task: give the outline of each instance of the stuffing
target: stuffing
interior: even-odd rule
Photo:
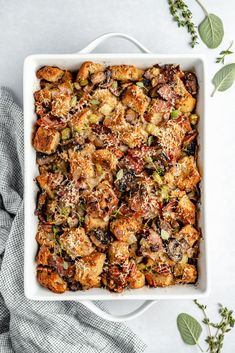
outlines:
[[[201,233],[198,220],[200,201],[200,173],[197,166],[198,142],[198,117],[195,113],[198,89],[197,76],[192,72],[182,71],[178,64],[155,65],[144,69],[131,65],[106,66],[100,63],[85,61],[76,72],[50,66],[43,67],[36,72],[40,89],[34,92],[35,110],[37,117],[32,143],[35,150],[39,174],[35,179],[38,189],[35,214],[39,219],[36,237],[38,248],[36,257],[37,267],[37,279],[41,285],[56,293],[101,287],[112,292],[120,293],[127,289],[134,290],[144,286],[159,287],[196,282]]]

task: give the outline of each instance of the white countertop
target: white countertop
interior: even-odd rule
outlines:
[[[77,51],[99,35],[104,33],[117,31],[132,35],[139,40],[152,51],[158,53],[202,53],[206,55],[208,63],[208,80],[210,80],[215,72],[220,66],[215,63],[215,58],[221,49],[226,49],[232,39],[235,39],[235,27],[234,22],[235,2],[227,0],[222,2],[211,0],[202,0],[208,10],[218,15],[223,19],[225,30],[225,35],[223,43],[218,49],[210,50],[201,43],[193,51],[187,43],[189,37],[184,29],[178,29],[176,24],[172,22],[168,10],[167,0],[91,0],[87,1],[77,0],[54,0],[46,1],[18,0],[0,0],[0,83],[9,87],[13,90],[17,102],[22,106],[22,68],[24,57],[34,53],[72,53]],[[209,178],[210,182],[207,186],[207,191],[209,198],[209,206],[207,212],[209,230],[211,263],[213,264],[211,280],[211,293],[208,299],[201,301],[209,305],[209,312],[216,317],[217,303],[220,302],[235,310],[235,234],[234,230],[235,202],[235,108],[234,96],[235,85],[225,93],[216,93],[215,98],[209,98],[208,104],[209,108],[207,119],[211,121],[211,128],[208,132],[210,142],[207,146]],[[202,315],[191,301],[163,301],[156,304],[147,312],[140,317],[127,324],[148,344],[147,353],[197,352],[197,347],[183,345],[176,328],[176,318],[179,312],[191,313],[200,319]],[[99,52],[135,52],[136,48],[120,39],[116,38],[114,42],[108,41],[99,48]],[[231,353],[235,351],[235,330],[226,337],[223,353]],[[127,302],[119,304],[111,302],[110,307],[114,312],[126,312],[138,304]],[[194,0],[186,2],[191,3],[196,23],[203,19],[203,13]],[[234,61],[235,56],[227,57],[227,63]],[[212,91],[212,84],[208,88]]]

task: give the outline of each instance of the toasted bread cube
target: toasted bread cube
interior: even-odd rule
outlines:
[[[37,241],[39,245],[43,246],[43,245],[50,248],[53,248],[56,244],[55,236],[53,231],[52,226],[49,225],[39,224],[38,229],[36,235],[36,241]]]
[[[191,225],[187,225],[183,227],[178,234],[177,238],[180,239],[185,239],[191,248],[195,243],[195,242],[199,240],[200,236],[199,232]]]
[[[36,151],[41,152],[47,154],[51,154],[55,152],[58,145],[60,141],[60,133],[57,131],[53,129],[43,128],[45,127],[40,126],[37,130],[34,138],[33,145]]]
[[[66,231],[65,231],[61,237],[60,235],[60,243],[62,247],[68,254],[72,259],[74,259],[79,256],[82,257],[86,256],[92,253],[94,249],[93,248],[92,244],[85,232],[84,228],[77,228]]]
[[[192,191],[194,188],[199,182],[201,178],[199,172],[197,168],[196,162],[193,156],[186,156],[184,157],[178,161],[178,163],[173,166],[165,176],[165,181],[172,187],[177,187],[181,190],[188,192]]]
[[[94,166],[92,160],[92,155],[95,149],[94,145],[89,144],[81,151],[76,151],[70,150],[69,153],[70,170],[74,180],[77,180],[81,178],[85,179],[92,178],[95,176]]]
[[[76,268],[76,272],[74,277],[76,281],[78,281],[84,286],[88,288],[97,287],[100,285],[100,278],[99,276],[102,272],[105,259],[105,254],[96,252],[92,253],[92,254],[81,259],[76,261],[75,264]]]
[[[73,131],[79,133],[79,135],[85,137],[89,136],[91,129],[90,131],[89,122],[89,117],[92,113],[90,109],[84,109],[84,110],[73,115],[74,116],[70,119],[69,124]]]
[[[132,289],[142,288],[145,284],[145,276],[141,271],[137,270],[135,274],[130,278],[129,287]]]
[[[52,115],[56,116],[57,117],[66,117],[69,112],[69,111],[71,108],[71,95],[67,93],[65,94],[61,93],[63,94],[60,94],[56,95],[52,101],[52,109],[51,111]]]
[[[49,248],[48,247],[43,245],[43,246],[40,247],[36,259],[38,265],[42,265],[47,266],[49,265],[49,260],[52,259],[52,255]]]
[[[87,61],[82,64],[78,72],[77,76],[76,81],[86,80],[89,76],[90,74],[94,74],[101,71],[104,71],[104,66],[101,64],[89,61]]]
[[[43,173],[36,177],[36,179],[41,189],[46,191],[48,195],[52,198],[54,197],[54,193],[53,190],[59,185],[60,185],[63,179],[63,175],[60,173]]]
[[[193,156],[188,156],[190,157],[185,157],[180,160],[175,168],[176,168],[175,174],[177,175],[178,173],[178,178],[177,185],[179,189],[184,190],[188,192],[192,190],[199,182],[201,178],[197,168],[196,162]]]
[[[113,153],[109,150],[105,149],[101,149],[97,151],[93,154],[93,156],[94,162],[100,164],[103,169],[107,169],[113,171],[117,170],[116,169],[118,160],[114,153]]]
[[[132,148],[140,146],[147,141],[148,137],[148,133],[140,126],[129,126],[129,127],[121,132],[120,137],[121,141],[125,144]]]
[[[37,71],[36,75],[38,79],[43,79],[50,82],[56,82],[60,80],[64,74],[64,71],[56,67],[49,66],[45,66]]]
[[[118,263],[125,262],[129,257],[129,248],[128,243],[120,241],[115,241],[110,244],[108,249],[109,261],[112,263]]]
[[[110,66],[110,69],[112,73],[112,78],[116,80],[125,81],[123,82],[132,81],[136,81],[140,80],[142,76],[144,71],[143,70],[131,65],[118,65],[116,66]]]
[[[196,104],[196,100],[191,94],[187,94],[187,96],[186,97],[179,100],[176,104],[176,108],[183,113],[191,113],[194,109]]]
[[[97,89],[92,96],[92,99],[94,99],[98,101],[99,103],[99,112],[104,115],[107,116],[112,112],[117,105],[118,102],[116,97],[107,89]]]
[[[146,273],[145,276],[147,283],[152,287],[166,287],[172,285],[174,282],[174,278],[172,274],[173,273],[169,273],[165,275]]]
[[[177,263],[174,267],[174,275],[176,278],[176,282],[179,283],[195,283],[197,279],[197,271],[195,266],[193,265],[181,263]]]
[[[67,288],[67,284],[66,283],[59,275],[59,274],[50,268],[45,267],[41,266],[38,266],[37,271],[37,278],[40,284],[53,292],[58,293],[63,293],[65,292]]]
[[[99,229],[103,229],[107,228],[108,224],[108,218],[107,220],[102,218],[95,217],[94,215],[86,215],[85,218],[85,228],[86,232],[88,232],[94,229],[101,228]]]
[[[180,218],[184,224],[195,224],[195,219],[196,209],[195,205],[191,202],[187,195],[185,195],[179,200],[177,208],[177,212]]]
[[[111,232],[115,235],[118,240],[126,242],[130,244],[136,241],[135,234],[137,232],[140,230],[141,225],[140,221],[133,217],[122,217],[115,220],[110,223],[110,228]]]
[[[130,85],[125,91],[122,98],[122,103],[135,111],[140,114],[144,114],[150,102],[150,98],[144,94],[142,89],[139,87],[135,85]]]

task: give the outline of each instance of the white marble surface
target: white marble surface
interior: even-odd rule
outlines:
[[[130,34],[137,38],[151,50],[157,53],[204,53],[207,57],[209,69],[208,74],[209,81],[219,66],[213,62],[219,51],[226,48],[231,40],[235,38],[235,27],[234,22],[235,2],[231,0],[218,1],[210,0],[203,1],[209,11],[216,13],[223,19],[225,27],[225,35],[223,44],[217,50],[209,50],[202,43],[193,50],[187,45],[188,36],[183,29],[178,29],[169,16],[167,4],[167,0],[66,0],[34,0],[0,0],[0,83],[10,87],[13,91],[18,103],[22,105],[22,68],[24,57],[33,53],[70,53],[75,52],[99,35],[112,31],[118,31]],[[209,230],[211,263],[213,264],[211,280],[212,284],[210,297],[202,302],[209,304],[209,313],[216,316],[216,306],[219,301],[235,310],[235,235],[234,231],[235,203],[235,112],[234,97],[235,85],[229,91],[216,94],[214,98],[208,98],[209,111],[207,118],[212,123],[208,133],[208,166],[210,182],[207,188],[209,199],[209,206],[207,211]],[[177,314],[183,311],[193,314],[200,320],[200,313],[191,301],[163,301],[158,303],[141,317],[127,324],[148,344],[147,353],[197,352],[197,348],[184,345],[179,336],[176,329],[176,320]],[[113,42],[108,42],[99,47],[99,52],[135,52],[135,47],[118,39]],[[126,312],[138,304],[128,302],[116,304],[112,302],[109,307],[115,312]],[[231,353],[235,351],[235,330],[226,338],[223,353]],[[203,18],[203,14],[195,1],[188,1],[192,7],[196,23]],[[227,59],[228,63],[235,59],[231,56]]]

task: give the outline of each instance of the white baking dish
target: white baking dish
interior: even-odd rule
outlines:
[[[33,300],[43,300],[47,301],[52,300],[60,301],[65,300],[73,300],[80,301],[98,314],[108,319],[119,321],[137,316],[156,300],[163,299],[193,299],[208,295],[208,256],[207,239],[208,235],[206,229],[205,217],[206,205],[206,191],[205,187],[206,175],[205,147],[206,115],[206,89],[205,66],[204,58],[198,55],[166,55],[152,54],[138,42],[129,36],[118,33],[110,33],[98,38],[77,54],[53,55],[49,54],[43,55],[31,55],[26,58],[24,64],[24,132],[25,154],[25,241],[24,264],[24,285],[26,297]],[[110,292],[106,290],[97,288],[86,291],[68,292],[61,294],[56,294],[40,286],[36,279],[36,268],[35,257],[37,249],[37,244],[35,240],[35,236],[37,228],[37,218],[34,214],[36,203],[37,186],[33,179],[38,175],[35,152],[32,146],[32,130],[35,123],[36,117],[34,110],[34,103],[33,92],[39,88],[39,83],[34,73],[41,67],[45,65],[57,66],[64,69],[77,70],[85,60],[100,62],[106,65],[133,64],[141,68],[145,68],[155,64],[180,64],[183,70],[190,70],[195,72],[198,78],[200,88],[198,97],[197,112],[200,116],[199,135],[199,165],[202,175],[201,189],[202,193],[201,200],[202,204],[199,220],[199,224],[202,230],[203,237],[200,247],[200,256],[198,264],[199,276],[197,285],[181,285],[164,288],[150,288],[146,287],[135,290],[127,290],[120,294]],[[115,318],[108,314],[101,314],[101,310],[96,307],[92,302],[86,302],[89,300],[127,300],[146,300],[143,306],[130,315],[128,314],[122,318]],[[90,54],[89,52],[104,40],[116,36],[123,37],[133,42],[144,53],[132,54]]]

